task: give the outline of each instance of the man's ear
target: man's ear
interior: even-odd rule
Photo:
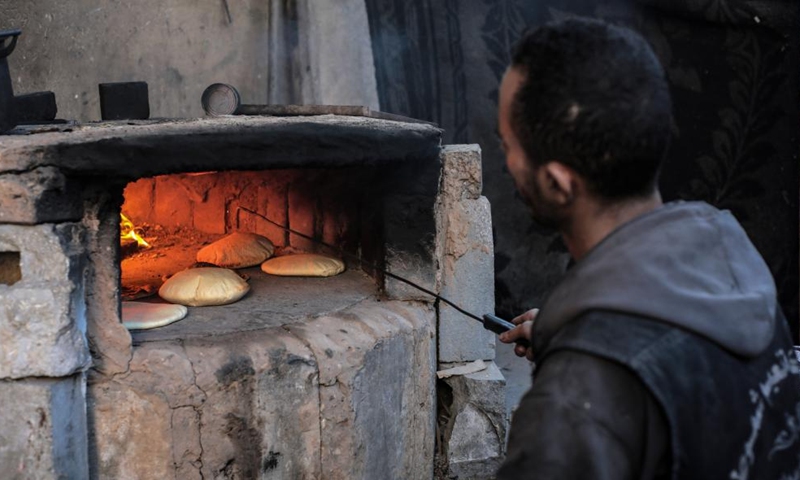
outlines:
[[[544,178],[543,194],[547,196],[550,200],[561,206],[569,205],[575,198],[579,188],[579,179],[575,171],[569,167],[557,161],[551,161],[542,166],[541,170]]]

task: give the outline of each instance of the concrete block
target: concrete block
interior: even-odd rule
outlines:
[[[0,225],[0,252],[18,253],[20,279],[11,285],[0,284],[0,296],[4,307],[0,311],[0,378],[21,378],[31,376],[68,376],[87,367],[90,361],[89,350],[85,338],[86,326],[83,271],[84,260],[83,229],[79,224],[44,225],[31,226]]]
[[[507,417],[505,411],[505,379],[494,362],[490,362],[486,370],[468,375],[451,377],[440,381],[440,402],[445,414],[440,420],[440,428],[446,461],[448,477],[463,480],[475,480],[492,479],[505,454],[505,442],[507,427]],[[446,364],[439,368],[450,368],[461,364]]]
[[[0,477],[9,480],[39,478],[89,478],[87,455],[87,436],[84,374],[80,373],[66,378],[50,379],[39,378],[10,381],[0,381],[0,403],[3,407],[0,417]]]
[[[491,230],[491,213],[489,203],[484,196],[474,200],[465,199],[451,205],[445,212],[444,253],[441,268],[441,294],[468,311],[478,315],[494,312],[494,254]],[[495,335],[480,324],[445,304],[440,304],[439,337],[439,362],[464,362],[479,359],[493,359],[495,355]]]
[[[80,197],[80,189],[58,169],[50,166],[42,166],[28,171],[0,174],[0,222],[7,223],[33,224],[53,222],[75,221],[80,219],[82,203]]]

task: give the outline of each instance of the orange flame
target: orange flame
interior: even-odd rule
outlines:
[[[121,213],[120,215],[121,219],[120,224],[120,238],[133,240],[137,242],[139,245],[150,249],[151,245],[143,239],[140,235],[136,233],[135,226],[128,217]]]

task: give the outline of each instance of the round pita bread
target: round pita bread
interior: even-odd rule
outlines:
[[[260,235],[246,232],[235,232],[202,248],[197,254],[196,258],[198,262],[208,263],[226,268],[244,268],[259,265],[274,254],[274,246],[270,240]]]
[[[278,257],[268,260],[261,265],[262,271],[271,275],[284,276],[327,277],[336,275],[344,271],[345,267],[344,263],[339,259],[324,255],[303,253],[305,254],[295,254]]]
[[[194,268],[178,272],[166,281],[159,290],[159,296],[169,302],[189,306],[202,306],[223,305],[235,302],[240,299],[248,292],[250,288],[246,281],[232,270],[220,268]]]
[[[129,330],[140,330],[156,328],[170,324],[182,319],[187,315],[188,310],[184,305],[161,304],[127,301],[122,301],[121,305],[123,325]]]

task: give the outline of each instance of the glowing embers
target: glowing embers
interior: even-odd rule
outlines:
[[[135,242],[140,247],[150,248],[151,246],[137,231],[136,227],[130,219],[120,212],[120,241],[122,246],[125,246],[126,244]]]

